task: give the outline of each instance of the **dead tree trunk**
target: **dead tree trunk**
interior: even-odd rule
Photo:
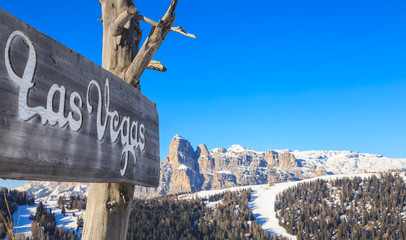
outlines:
[[[177,4],[177,0],[172,0],[168,10],[162,19],[157,23],[141,15],[139,15],[136,8],[131,0],[101,0],[102,8],[103,34],[103,42],[102,67],[110,71],[136,88],[140,91],[140,77],[146,68],[162,71],[166,70],[160,62],[152,60],[152,58],[162,43],[165,37],[171,30],[190,37],[196,37],[192,34],[186,33],[184,29],[180,27],[172,27],[175,20],[174,12]],[[134,191],[134,185],[130,184],[108,183],[91,183],[89,188],[88,199],[83,236],[83,240],[125,239],[127,232],[128,223]],[[145,21],[153,26],[149,35],[140,49],[139,49],[142,33],[139,25],[139,21]]]

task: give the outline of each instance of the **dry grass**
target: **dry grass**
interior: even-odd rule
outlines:
[[[4,217],[0,211],[0,217],[6,227],[7,231],[7,233],[12,240],[16,240],[16,233],[14,232],[13,225],[13,219],[10,210],[5,191],[4,187],[3,190],[4,198],[7,208],[8,214],[7,218]],[[18,222],[20,217],[19,215],[17,223]]]

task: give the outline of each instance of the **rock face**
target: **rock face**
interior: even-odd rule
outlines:
[[[245,148],[239,145],[234,145],[227,149],[217,148],[210,150],[203,144],[198,145],[196,151],[187,140],[177,134],[171,141],[169,154],[161,164],[161,172],[160,185],[156,188],[149,188],[137,187],[136,196],[145,198],[190,191],[218,189],[238,186],[262,184],[270,184],[292,180],[310,178],[323,175],[332,174],[357,173],[391,170],[406,170],[406,159],[392,159],[372,154],[364,154],[348,151],[312,151],[268,150],[264,152],[260,152]]]
[[[161,164],[161,174],[160,185],[154,189],[148,189],[141,187],[137,187],[136,194],[140,197],[154,197],[154,196],[201,190],[219,189],[238,186],[262,184],[291,180],[300,177],[297,170],[299,164],[289,150],[281,151],[270,150],[265,152],[257,152],[243,147],[239,145],[233,145],[229,149],[217,148],[209,151],[205,145],[200,144],[195,151],[187,140],[177,134],[172,140],[169,148],[170,152]]]
[[[227,149],[219,148],[208,150],[206,146],[200,143],[195,151],[189,141],[176,134],[169,147],[170,151],[166,158],[161,163],[160,185],[156,188],[136,187],[135,196],[143,198],[147,198],[162,195],[201,190],[219,189],[237,186],[264,184],[269,184],[330,174],[339,174],[373,172],[392,170],[406,170],[406,159],[392,159],[373,154],[366,154],[348,151],[311,151],[269,150],[260,152],[245,148],[239,145],[234,145]],[[82,195],[86,193],[88,185],[81,183],[29,182],[18,190],[27,190],[38,198],[51,199],[56,199],[58,195]]]

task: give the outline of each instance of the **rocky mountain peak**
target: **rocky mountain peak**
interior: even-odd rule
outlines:
[[[228,147],[227,151],[236,152],[245,152],[250,149],[248,149],[240,145],[235,144],[233,145],[229,148]]]
[[[199,144],[195,152],[189,141],[177,134],[172,140],[170,146],[170,152],[161,164],[161,170],[160,185],[156,188],[136,187],[136,197],[150,197],[175,193],[202,190],[218,189],[239,186],[273,183],[306,178],[329,174],[358,173],[369,171],[400,170],[406,170],[406,159],[392,159],[373,154],[353,153],[349,151],[301,151],[279,150],[255,151],[239,145],[233,145],[227,150],[223,148],[214,148],[210,152],[204,144]],[[83,193],[87,186],[76,187],[74,184],[68,183],[57,185],[53,183],[37,184],[31,182],[25,187],[33,189],[32,193],[37,196],[58,196],[58,194]],[[35,189],[34,185],[39,185]]]
[[[198,157],[202,155],[209,155],[209,152],[206,145],[204,144],[199,144],[196,151],[196,156]]]
[[[170,153],[179,152],[183,153],[185,155],[192,156],[194,155],[194,151],[189,141],[177,134],[178,135],[175,135],[171,141],[170,145],[169,150]]]
[[[196,151],[195,155],[198,162],[199,168],[199,172],[205,172],[214,168],[214,161],[211,155],[206,146],[207,145],[201,144],[199,144]]]
[[[278,155],[279,161],[279,166],[285,169],[287,169],[294,168],[298,166],[298,162],[296,160],[295,156],[288,150],[277,153],[279,154]]]
[[[267,150],[265,153],[265,157],[264,158],[267,163],[271,166],[274,166],[278,164],[278,153],[275,151],[271,150]]]
[[[189,141],[179,135],[175,135],[171,141],[169,149],[169,153],[166,157],[163,162],[164,165],[169,165],[173,168],[177,168],[182,166],[183,165],[185,166],[181,168],[188,167],[192,169],[195,169],[194,151]]]
[[[221,153],[225,153],[228,151],[224,148],[223,147],[219,148],[215,148],[210,151],[211,154]]]

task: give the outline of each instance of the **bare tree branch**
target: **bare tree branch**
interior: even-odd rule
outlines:
[[[153,60],[151,60],[147,67],[149,69],[150,69],[162,72],[166,72],[167,69],[165,68],[161,62]]]
[[[188,37],[195,38],[197,37],[194,34],[188,33],[185,31],[186,30],[179,26],[177,27],[173,27],[172,26],[171,31],[176,32],[177,32]]]
[[[162,43],[167,34],[171,31],[171,28],[175,20],[175,16],[174,12],[177,4],[177,0],[172,0],[172,1],[166,13],[157,25],[152,27],[151,31],[138,53],[130,65],[125,73],[124,80],[134,86],[139,86],[139,80],[142,74],[145,70]]]
[[[171,31],[176,32],[177,32],[188,37],[195,38],[197,37],[194,34],[188,33],[182,27],[178,26],[179,27],[171,27]],[[150,24],[157,27],[158,23],[142,15],[136,14],[134,17],[139,21],[143,21]]]
[[[178,0],[172,0],[172,1],[167,11],[162,19],[164,21],[166,21],[173,17],[174,19],[175,12],[174,14],[177,4]]]
[[[134,17],[135,19],[139,21],[143,21],[150,24],[154,26],[156,26],[159,24],[153,20],[150,19],[142,15],[138,14],[137,13]]]
[[[114,37],[121,35],[123,31],[124,26],[137,12],[137,10],[135,6],[134,5],[130,5],[127,9],[127,10],[122,12],[117,18],[114,22],[111,27],[111,32]]]
[[[166,69],[160,62],[151,60],[163,42],[165,37],[171,30],[193,38],[194,34],[189,34],[182,28],[178,27],[172,28],[175,18],[174,13],[178,0],[172,0],[168,10],[165,15],[158,23],[137,14],[134,5],[133,0],[99,0],[102,6],[102,18],[99,20],[103,21],[103,51],[102,66],[106,69],[127,82],[140,91],[140,83],[139,79],[146,68],[150,68],[160,71],[165,71]],[[128,227],[128,223],[131,207],[131,201],[134,191],[134,185],[130,184],[116,183],[91,183],[89,188],[87,214],[83,234],[83,240],[89,240],[98,239],[103,240],[116,239],[125,240]],[[139,47],[142,37],[142,32],[139,25],[139,21],[144,21],[153,25],[149,35],[140,50]]]

